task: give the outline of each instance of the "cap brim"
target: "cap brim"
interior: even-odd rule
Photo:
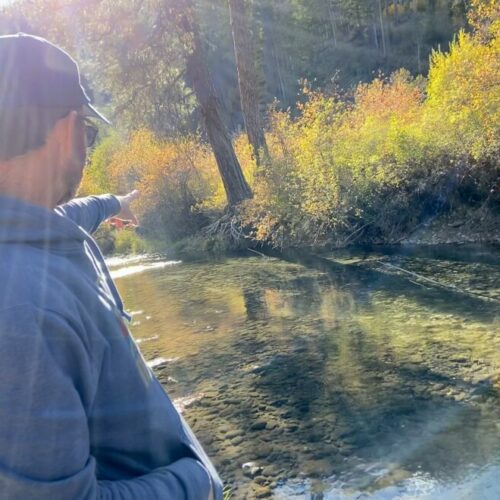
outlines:
[[[111,125],[111,122],[99,112],[89,103],[88,103],[84,105],[84,108],[86,116],[97,118],[109,125]]]

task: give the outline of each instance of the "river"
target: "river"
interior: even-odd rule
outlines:
[[[489,247],[359,249],[316,255],[288,255],[285,260],[254,255],[228,258],[217,262],[184,263],[163,258],[142,256],[108,261],[133,321],[130,329],[151,367],[199,438],[232,491],[232,498],[321,499],[499,499],[500,495],[500,249]]]

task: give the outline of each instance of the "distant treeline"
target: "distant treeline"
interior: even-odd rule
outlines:
[[[455,33],[465,26],[469,0],[247,0],[246,22],[252,36],[263,110],[277,98],[282,109],[295,106],[304,78],[315,87],[327,88],[333,79],[343,88],[352,89],[360,82],[370,81],[378,71],[387,75],[404,66],[412,75],[427,74],[431,49],[446,50]],[[132,128],[138,125],[145,126],[162,136],[195,131],[199,126],[200,118],[195,101],[186,85],[181,42],[176,37],[170,4],[183,3],[171,0],[45,0],[41,2],[18,0],[5,10],[0,23],[0,32],[25,31],[44,35],[62,44],[83,61],[87,76],[104,101],[111,102],[116,123]],[[193,0],[188,2],[196,12],[202,40],[205,46],[210,69],[231,130],[243,127],[227,0]]]

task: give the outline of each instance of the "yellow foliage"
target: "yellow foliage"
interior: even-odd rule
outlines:
[[[218,191],[221,187],[216,164],[212,153],[208,147],[196,138],[188,137],[174,141],[158,140],[151,131],[142,129],[133,133],[129,139],[112,157],[107,167],[107,173],[117,191],[125,192],[134,189],[140,189],[142,196],[143,210],[148,210],[160,203],[164,197],[170,195],[173,188],[191,198],[196,203],[201,203]]]
[[[305,88],[299,116],[275,109],[270,112],[266,137],[270,157],[258,169],[245,135],[235,138],[235,149],[245,175],[254,193],[254,198],[243,205],[240,213],[256,239],[282,244],[309,244],[323,240],[330,233],[343,234],[348,242],[368,226],[376,237],[411,227],[426,210],[435,210],[436,202],[448,196],[455,183],[468,176],[476,188],[488,193],[498,168],[497,158],[500,151],[500,101],[499,6],[491,0],[474,0],[470,17],[473,33],[460,32],[448,52],[434,52],[428,79],[414,78],[405,70],[397,71],[388,78],[378,77],[369,83],[359,85],[348,99]],[[127,140],[120,140],[115,136],[104,141],[93,155],[84,186],[86,191],[109,189],[122,193],[136,187],[143,192],[142,213],[174,238],[196,231],[206,220],[200,222],[199,216],[224,209],[226,197],[213,154],[197,136],[176,140],[159,140],[149,130],[138,130]]]
[[[435,52],[432,56],[429,78],[425,123],[427,132],[441,139],[444,148],[456,147],[461,154],[471,154],[473,158],[478,159],[483,155],[494,153],[497,147],[500,134],[500,38],[496,37],[484,43],[472,35],[461,32],[448,53]]]
[[[476,188],[488,192],[495,178],[495,167],[500,149],[500,62],[498,28],[499,4],[489,0],[477,2],[470,16],[475,30],[473,34],[460,33],[448,52],[433,53],[428,80],[412,78],[407,71],[400,70],[387,79],[380,77],[357,87],[349,104],[333,96],[304,89],[305,102],[299,105],[301,115],[295,119],[290,112],[272,111],[267,139],[272,159],[254,183],[255,198],[246,207],[247,220],[255,226],[255,238],[282,243],[287,237],[292,243],[312,243],[332,232],[347,234],[348,239],[360,229],[369,226],[375,235],[413,224],[429,202],[429,210],[450,194],[450,187],[467,174]]]
[[[484,43],[500,36],[500,5],[497,0],[470,0],[471,7],[468,16],[469,23],[474,30],[475,39]]]
[[[224,193],[214,156],[209,147],[196,137],[187,137],[176,140],[160,140],[150,131],[142,129],[135,131],[127,140],[114,137],[112,147],[105,141],[101,143],[93,154],[83,186],[85,192],[98,184],[99,179],[105,179],[108,190],[117,193],[124,193],[137,188],[141,193],[137,207],[139,215],[146,224],[168,239],[175,239],[196,230],[200,223],[198,219],[200,209],[209,207],[221,209],[225,203]]]
[[[109,175],[108,166],[112,160],[114,155],[123,147],[123,142],[116,133],[112,133],[101,141],[98,147],[93,150],[89,158],[89,160],[84,172],[84,177],[80,189],[79,194],[83,196],[94,194],[100,194],[112,192],[120,192],[119,186],[117,186],[114,179]]]

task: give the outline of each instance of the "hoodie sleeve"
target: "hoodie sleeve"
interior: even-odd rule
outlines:
[[[42,316],[33,306],[17,306],[0,312],[0,497],[12,500],[48,500],[59,499],[102,500],[207,500],[211,491],[211,481],[208,471],[200,462],[192,458],[183,458],[171,464],[134,479],[111,481],[103,481],[96,478],[96,459],[91,455],[88,423],[85,409],[91,406],[98,378],[98,369],[92,361],[90,351],[64,318],[54,313],[44,311]]]
[[[121,209],[119,200],[114,196],[110,194],[96,196],[91,196],[83,198],[77,198],[65,204],[58,206],[55,210],[61,215],[65,216],[70,219],[86,231],[91,234],[96,231],[100,224],[107,219],[119,213]]]

